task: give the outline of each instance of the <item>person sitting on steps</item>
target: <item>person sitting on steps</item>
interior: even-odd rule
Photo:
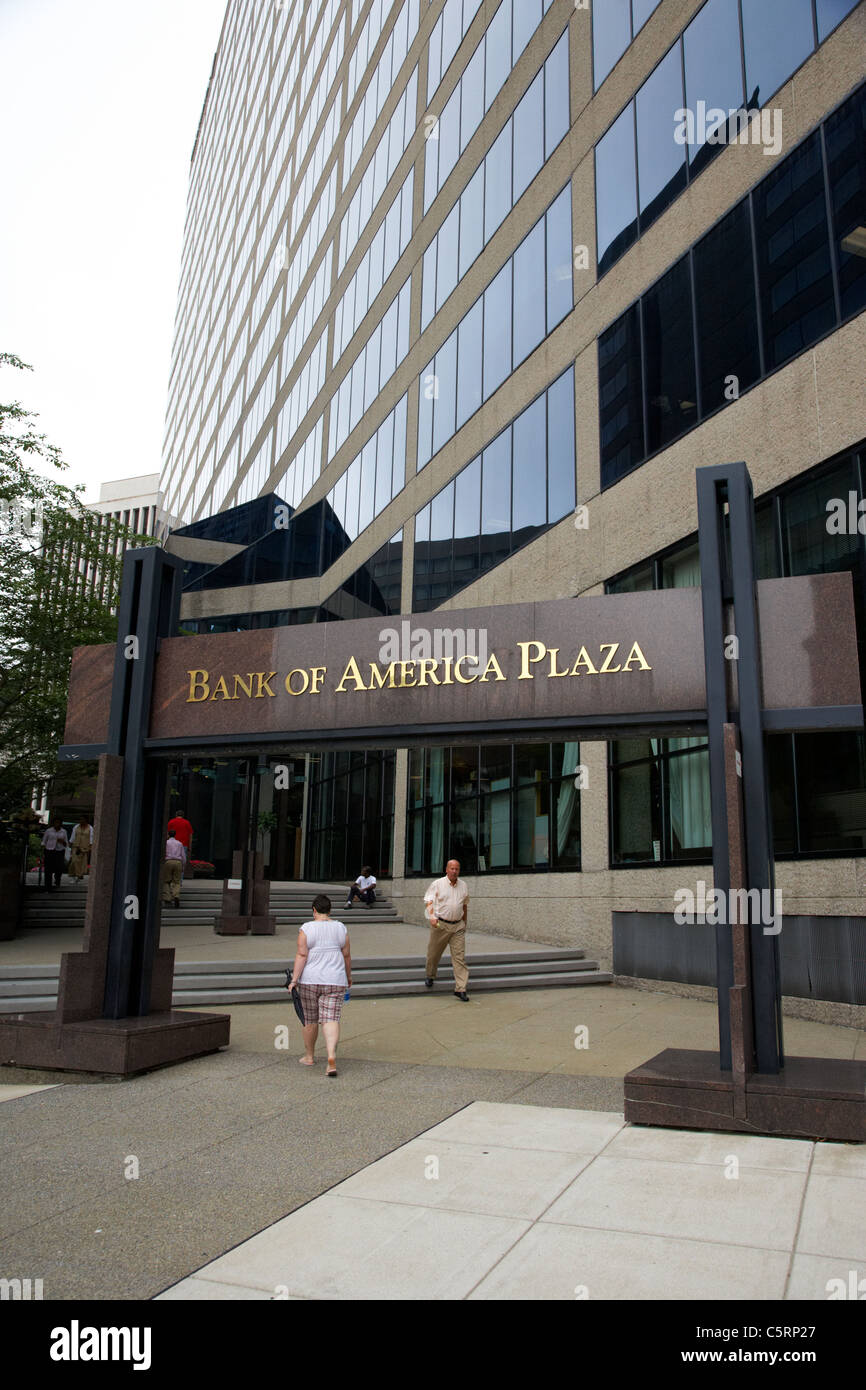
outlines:
[[[373,906],[376,900],[375,889],[377,880],[372,874],[371,866],[367,865],[362,868],[361,873],[349,889],[345,908],[352,908],[355,895],[369,907]]]

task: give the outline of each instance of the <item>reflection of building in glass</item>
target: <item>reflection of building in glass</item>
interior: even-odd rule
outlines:
[[[583,10],[564,0],[393,0],[340,0],[269,7],[230,0],[193,158],[161,484],[168,511],[182,520],[169,545],[187,561],[183,630],[209,632],[314,622],[438,611],[450,629],[454,609],[696,583],[694,467],[743,457],[755,482],[762,575],[850,568],[863,620],[862,535],[828,535],[827,501],[865,493],[866,99],[849,54],[866,40],[866,4],[850,0],[708,0],[684,19],[672,0],[615,0]],[[271,874],[342,878],[370,861],[409,915],[421,919],[417,882],[457,852],[498,929],[583,945],[611,960],[611,906],[663,908],[684,876],[705,871],[710,856],[705,747],[693,738],[570,741],[566,729],[559,744],[336,753],[298,760],[293,803],[266,847]],[[861,736],[801,735],[768,739],[780,883],[789,912],[816,910],[810,857],[835,855],[841,895],[834,910],[857,914],[856,861],[866,848],[866,757]],[[526,904],[543,894],[542,922]]]

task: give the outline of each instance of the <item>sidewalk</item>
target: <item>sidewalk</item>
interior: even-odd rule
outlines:
[[[711,1003],[610,986],[514,991],[456,1001],[444,987],[420,998],[356,1000],[346,1005],[337,1081],[325,1081],[324,1066],[301,1068],[299,1032],[286,1006],[250,1005],[232,1008],[232,1045],[227,1051],[118,1084],[72,1083],[32,1089],[58,1077],[20,1072],[0,1076],[0,1200],[0,1276],[44,1278],[46,1298],[227,1297],[300,1297],[407,1296],[412,1266],[428,1281],[423,1297],[575,1297],[575,1287],[587,1286],[590,1298],[743,1297],[793,1297],[826,1298],[827,1278],[866,1277],[866,1147],[633,1128],[622,1123],[622,1076],[665,1046],[713,1048],[717,1016]],[[866,1037],[861,1031],[786,1019],[788,1053],[866,1057]],[[725,1177],[730,1156],[739,1161],[739,1178]],[[438,1178],[424,1176],[431,1156],[438,1161]]]

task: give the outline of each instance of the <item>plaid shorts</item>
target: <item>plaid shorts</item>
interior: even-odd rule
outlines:
[[[342,1005],[348,985],[305,984],[301,981],[298,986],[306,1026],[327,1021],[340,1021]]]

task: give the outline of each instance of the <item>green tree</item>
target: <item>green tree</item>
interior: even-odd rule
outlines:
[[[70,486],[58,477],[69,468],[58,449],[34,428],[35,415],[16,402],[0,405],[0,841],[23,834],[17,816],[29,803],[34,789],[58,776],[66,789],[89,768],[59,768],[56,753],[63,739],[69,671],[74,647],[110,641],[116,640],[116,608],[124,547],[154,543],[107,517],[86,510],[81,497],[82,485]],[[12,354],[0,353],[0,365],[28,371],[30,367]]]

